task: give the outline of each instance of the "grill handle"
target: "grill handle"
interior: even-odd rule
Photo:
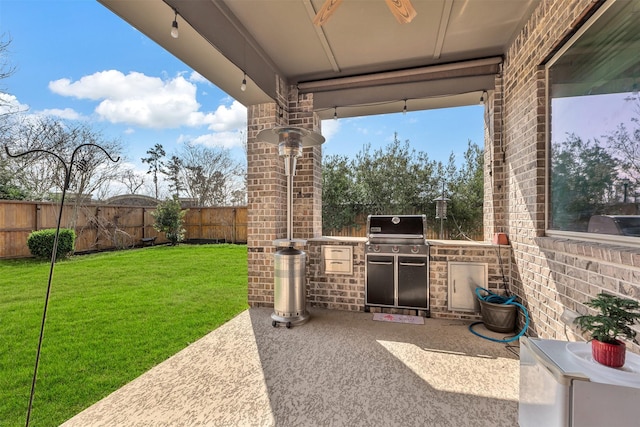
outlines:
[[[378,265],[392,265],[393,262],[391,261],[369,261],[369,264]]]
[[[426,265],[424,262],[420,263],[416,263],[400,262],[399,264],[402,266],[403,266],[422,267]]]

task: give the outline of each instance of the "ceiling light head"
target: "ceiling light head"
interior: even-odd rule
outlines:
[[[334,114],[333,119],[336,120],[338,119],[337,112],[337,107],[334,107]]]
[[[242,82],[240,87],[241,91],[245,91],[247,86],[246,77],[246,73],[244,73]]]
[[[404,101],[403,114],[406,114],[407,112],[407,100],[405,99]]]
[[[178,26],[177,19],[177,11],[174,9],[175,14],[174,19],[172,23],[172,27],[170,33],[173,38],[177,39],[179,36]]]
[[[480,98],[480,104],[483,104],[487,99],[488,95],[487,91],[483,91]]]

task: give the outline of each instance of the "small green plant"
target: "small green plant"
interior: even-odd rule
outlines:
[[[35,231],[30,234],[27,240],[27,245],[32,255],[37,258],[50,259],[52,255],[56,229],[45,229],[43,230]],[[58,244],[56,255],[57,259],[65,257],[74,251],[75,245],[76,234],[74,230],[70,229],[61,228],[59,233]]]
[[[584,304],[598,310],[600,314],[578,316],[575,321],[583,331],[589,332],[592,338],[604,343],[615,344],[617,339],[623,337],[633,341],[637,333],[631,327],[640,317],[640,302],[630,299],[607,294],[601,293]]]
[[[175,245],[184,239],[186,230],[183,227],[184,220],[187,210],[182,210],[179,200],[175,196],[171,199],[167,199],[157,205],[156,209],[152,214],[155,220],[154,229],[160,232],[164,232],[171,245]]]

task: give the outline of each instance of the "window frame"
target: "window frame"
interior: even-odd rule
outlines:
[[[620,235],[591,233],[587,232],[566,231],[549,228],[551,209],[551,124],[551,98],[549,78],[550,68],[605,14],[616,2],[616,0],[606,0],[584,23],[553,55],[544,65],[545,69],[545,104],[546,108],[545,115],[545,198],[544,211],[545,235],[549,237],[557,237],[589,241],[600,243],[622,244],[626,246],[635,246],[640,247],[640,238]]]

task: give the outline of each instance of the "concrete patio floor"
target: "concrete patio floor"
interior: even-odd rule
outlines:
[[[479,338],[467,331],[468,322],[443,319],[425,319],[425,325],[416,325],[373,321],[373,314],[313,309],[309,323],[291,329],[271,327],[270,308],[255,308],[246,311],[185,349],[66,422],[64,427],[113,426],[365,426],[517,426],[519,358],[503,345]]]

